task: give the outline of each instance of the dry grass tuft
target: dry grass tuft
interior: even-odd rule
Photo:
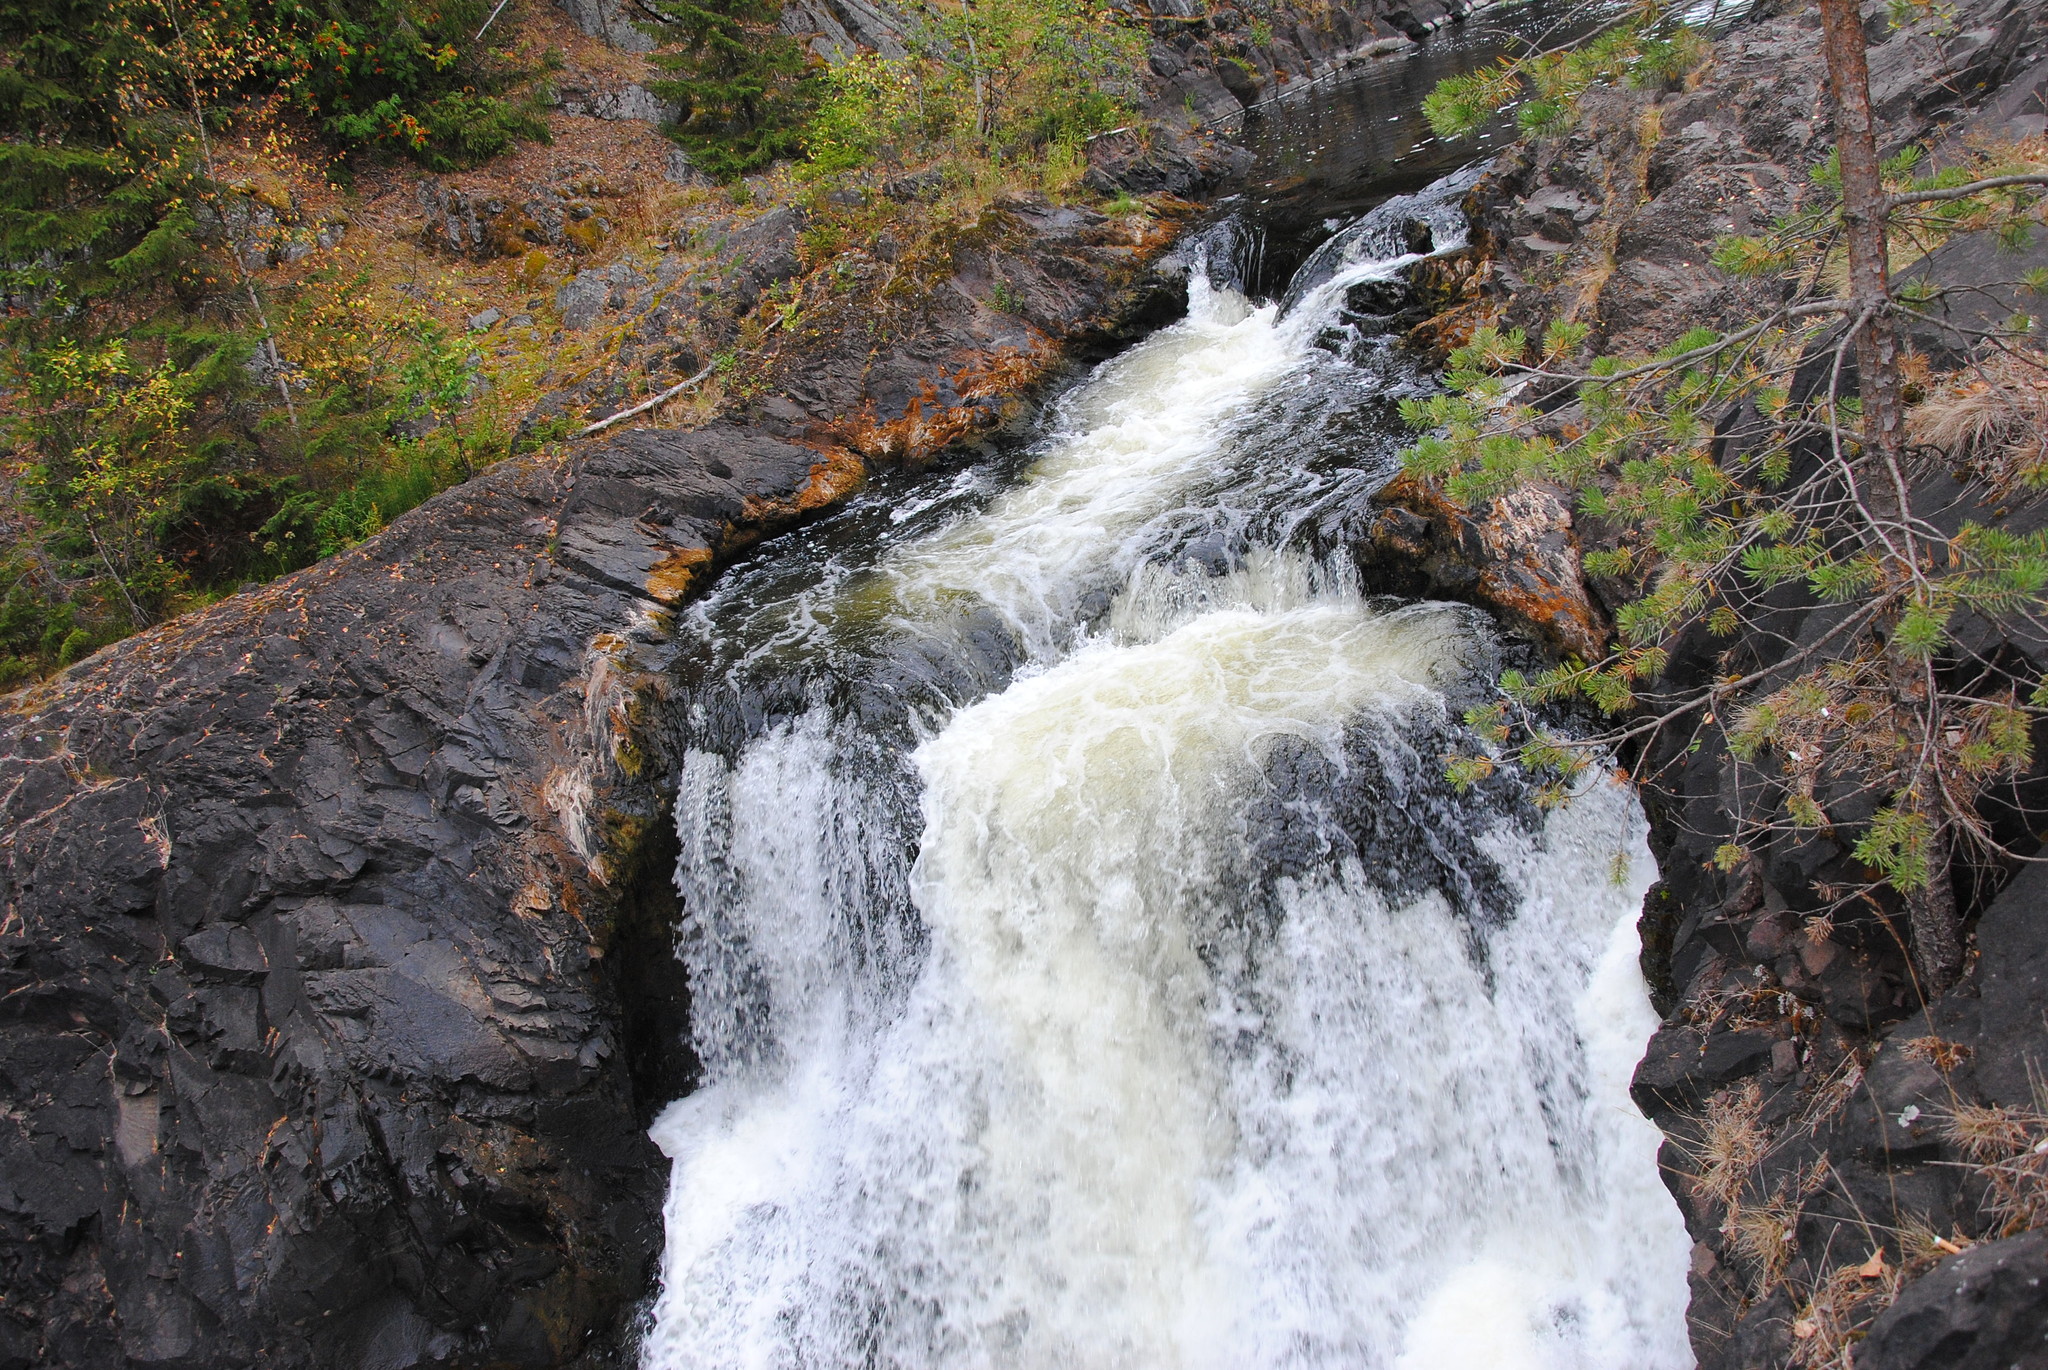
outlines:
[[[1972,1049],[1965,1044],[1950,1041],[1933,1035],[1903,1041],[1900,1049],[1910,1058],[1926,1060],[1945,1076],[1969,1059]]]
[[[2025,1148],[2028,1141],[2028,1124],[2023,1116],[2008,1108],[1973,1105],[1958,1105],[1951,1114],[1946,1129],[1948,1138],[1971,1161],[1980,1162],[2001,1159]]]
[[[1912,1219],[1903,1224],[1897,1234],[1906,1271],[1910,1276],[1974,1244],[1974,1240],[1957,1231],[1946,1237],[1937,1233],[1923,1221]]]
[[[1831,1170],[1825,1153],[1804,1171],[1784,1176],[1765,1202],[1747,1207],[1731,1206],[1722,1230],[1733,1253],[1745,1259],[1754,1277],[1754,1296],[1761,1297],[1785,1281],[1798,1249],[1798,1225],[1807,1201],[1821,1188]]]
[[[1749,1177],[1768,1152],[1768,1137],[1760,1121],[1764,1101],[1760,1086],[1753,1079],[1717,1093],[1708,1100],[1700,1125],[1700,1140],[1690,1153],[1697,1171],[1689,1182],[1695,1196],[1719,1204],[1733,1215],[1739,1209],[1742,1191]]]
[[[1964,1157],[1962,1164],[1975,1172],[1986,1184],[1985,1209],[1997,1225],[1998,1236],[2012,1235],[2048,1223],[2048,1114],[2038,1109],[1959,1105],[1948,1115],[1946,1137]]]
[[[1902,1282],[1901,1269],[1884,1261],[1880,1251],[1864,1262],[1835,1267],[1815,1286],[1793,1322],[1792,1370],[1850,1370],[1852,1345],[1875,1316],[1894,1301]]]
[[[1908,434],[1916,445],[1939,455],[1939,461],[1985,483],[1996,497],[2003,498],[2048,480],[2048,356],[1999,354],[1977,367],[1960,373],[1933,389],[1925,400],[1908,412]]]
[[[1802,1205],[1782,1189],[1768,1203],[1752,1207],[1732,1206],[1722,1230],[1732,1253],[1742,1258],[1754,1276],[1756,1292],[1760,1297],[1783,1281],[1797,1250],[1797,1229]]]

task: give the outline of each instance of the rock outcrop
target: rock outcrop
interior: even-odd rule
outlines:
[[[123,643],[61,678],[11,699],[0,733],[0,1065],[11,1105],[0,1127],[0,1240],[8,1273],[0,1362],[11,1365],[417,1364],[464,1357],[524,1365],[564,1364],[611,1335],[652,1248],[655,1160],[638,1130],[608,968],[616,927],[584,915],[596,855],[574,769],[592,745],[605,746],[619,697],[603,633],[632,622],[630,602],[556,574],[544,554],[565,490],[561,472],[518,461],[424,506],[363,548]]]
[[[2048,1286],[2048,1233],[2037,1231],[1980,1245],[1946,1258],[1905,1292],[1877,1319],[1858,1349],[1856,1364],[1863,1370],[2004,1370],[2048,1364],[2048,1329],[2044,1329],[2040,1305]]]
[[[762,362],[769,384],[741,411],[690,433],[623,432],[563,456],[517,458],[420,507],[351,552],[124,641],[0,706],[0,1264],[0,1366],[591,1366],[616,1363],[653,1270],[666,1168],[644,1135],[652,1111],[688,1087],[661,758],[645,754],[644,718],[673,610],[725,555],[848,496],[876,463],[911,460],[992,422],[1071,352],[1102,345],[1177,294],[1149,265],[1168,237],[1027,197],[1005,203],[896,294],[900,330],[876,329],[873,309],[816,318]],[[607,282],[644,304],[654,283]]]
[[[1597,659],[1611,631],[1605,614],[1586,585],[1580,562],[1581,552],[1566,492],[1552,486],[1532,485],[1500,497],[1479,508],[1466,508],[1426,483],[1402,475],[1379,494],[1377,515],[1354,551],[1365,582],[1382,592],[1454,599],[1488,608],[1559,656]]]

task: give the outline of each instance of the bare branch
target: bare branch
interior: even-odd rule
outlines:
[[[574,434],[574,438],[588,437],[619,423],[647,412],[698,384],[712,374],[716,367],[715,362],[694,375],[634,406],[606,418],[591,423]]]
[[[1887,211],[1909,204],[1952,201],[1967,198],[1994,189],[2022,186],[2048,186],[2048,173],[2027,173],[1988,178],[1963,185],[1939,190],[1914,191],[1891,195],[1886,202]]]

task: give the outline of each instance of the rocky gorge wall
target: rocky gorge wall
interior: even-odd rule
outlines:
[[[1709,732],[1696,752],[1690,729],[1661,736],[1643,765],[1661,880],[1645,901],[1642,961],[1664,1023],[1635,1075],[1634,1098],[1668,1136],[1660,1161],[1694,1239],[1690,1332],[1702,1370],[1849,1364],[1864,1370],[1949,1370],[2048,1365],[2048,1241],[2039,1230],[2006,1233],[1985,1166],[1947,1124],[1963,1108],[2041,1111],[2048,1054],[2048,886],[2038,865],[1979,867],[1957,874],[1958,898],[1974,926],[1974,955],[1961,985],[1923,1005],[1900,937],[1881,908],[1807,925],[1820,903],[1815,881],[1863,879],[1844,840],[1779,841],[1725,875],[1713,859],[1746,799],[1738,767]],[[1696,325],[1725,330],[1778,304],[1775,283],[1727,276],[1709,263],[1718,236],[1758,230],[1805,201],[1830,140],[1817,14],[1793,9],[1736,27],[1687,90],[1594,93],[1570,134],[1519,145],[1496,160],[1467,203],[1478,229],[1476,251],[1422,284],[1450,306],[1421,335],[1435,345],[1489,318],[1538,336],[1554,318],[1585,322],[1600,353],[1651,352]],[[1637,585],[1583,574],[1581,551],[1618,545],[1626,531],[1575,515],[1563,491],[1534,487],[1472,509],[1405,477],[1389,488],[1359,559],[1373,585],[1482,602],[1557,652],[1596,656]],[[1866,7],[1873,89],[1888,147],[2039,137],[2048,125],[2048,26],[2035,5],[1987,0],[1961,6],[1949,32],[1926,23],[1894,32],[1880,6]],[[1734,649],[1702,635],[1679,644],[1667,677],[1680,686],[1761,668],[1825,630],[1840,612],[1789,601],[1769,624]],[[2048,262],[2048,233],[2036,228],[2030,249],[1997,249],[1984,234],[1957,237],[1912,269],[1938,284],[1982,286]],[[1925,475],[1914,502],[1951,528],[1964,516],[2022,533],[2043,525],[2038,506],[1976,506],[1945,475]],[[1955,671],[1998,666],[2038,676],[2048,643],[1998,634],[1981,622],[1963,633]],[[2038,848],[2044,792],[2038,775],[1993,798],[1987,813],[1997,837],[2023,856]],[[1996,322],[2017,305],[2008,293],[1973,306]]]
[[[844,499],[876,472],[1001,425],[1031,386],[1171,314],[1179,287],[1153,270],[1174,226],[1016,195],[1000,201],[921,262],[849,253],[852,289],[764,360],[763,383],[699,429],[634,429],[500,465],[340,557],[124,642],[0,706],[0,1366],[596,1366],[620,1362],[653,1267],[666,1168],[643,1131],[651,1112],[688,1086],[658,712],[669,617],[748,545]],[[1795,1351],[1799,1285],[1866,1256],[1878,1199],[1970,1238],[1976,1201],[1935,1129],[1885,1121],[1968,1098],[2020,1102],[2044,1055],[2037,881],[1980,901],[1972,977],[1920,1027],[1895,947],[1869,927],[1802,944],[1792,931],[1811,869],[1767,864],[1732,882],[1700,868],[1716,843],[1727,769],[1707,753],[1651,799],[1663,880],[1645,913],[1646,966],[1668,1019],[1638,1078],[1638,1098],[1674,1139],[1665,1159],[1695,1236],[1694,1342],[1706,1367],[1782,1365]],[[1795,13],[1738,30],[1696,90],[1595,96],[1577,133],[1507,153],[1472,200],[1482,248],[1435,288],[1526,324],[1572,312],[1621,349],[1738,316],[1763,297],[1705,265],[1713,238],[1778,214],[1802,194],[1827,138],[1811,22]],[[1168,136],[1099,139],[1090,176],[1102,188],[1199,196],[1240,162],[1215,132],[1246,106],[1401,46],[1455,15],[1438,1],[1252,11],[1169,0],[1148,10],[1151,107]],[[1474,512],[1400,486],[1359,556],[1377,585],[1481,601],[1560,652],[1597,647],[1622,588],[1583,577],[1578,552],[1604,535],[1540,489]],[[2024,131],[2039,114],[2041,22],[2021,0],[1981,0],[1955,39],[1901,33],[1872,53],[1882,109],[1900,140],[1977,118]],[[2000,1365],[2047,1253],[2033,1235],[1974,1245],[1912,1284],[1858,1356],[1858,1366]],[[1686,1182],[1702,1102],[1754,1081],[1776,1145],[1756,1181],[1763,1197],[1825,1152],[1838,1177],[1795,1215],[1793,1278],[1764,1291]],[[658,351],[677,324],[676,281],[614,265],[571,280],[564,325],[616,329],[623,349]],[[793,208],[738,229],[719,278],[689,285],[690,309],[733,320],[801,270]],[[848,0],[785,9],[785,30],[887,51],[902,17]],[[1808,1012],[1700,1014],[1761,981]],[[571,15],[628,46],[639,31],[594,2]],[[1954,1042],[1967,1065],[1931,1075],[1913,1042]]]
[[[1217,124],[1302,82],[1326,79],[1372,59],[1407,50],[1429,33],[1472,13],[1484,0],[1346,0],[1342,3],[1239,3],[1235,0],[1111,0],[1107,7],[1148,30],[1152,40],[1139,81],[1143,112],[1154,124],[1185,128]],[[926,37],[913,9],[884,0],[785,0],[778,26],[823,61],[835,62],[862,51],[893,59],[912,51]],[[630,53],[652,51],[661,25],[656,12],[627,0],[562,0],[564,10],[583,32]],[[573,92],[570,99],[607,117],[664,118],[664,106],[640,84]]]

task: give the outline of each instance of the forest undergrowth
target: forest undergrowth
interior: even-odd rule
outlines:
[[[561,328],[554,291],[579,272],[618,261],[647,274],[664,255],[707,277],[731,233],[779,205],[805,210],[804,269],[827,273],[842,250],[887,235],[912,242],[972,222],[999,194],[1023,188],[1100,201],[1080,184],[1090,134],[1133,126],[1144,31],[1117,14],[1059,0],[906,5],[909,44],[900,56],[801,49],[762,0],[667,0],[642,8],[654,51],[644,59],[587,41],[538,0],[333,0],[118,0],[112,6],[33,0],[0,16],[0,690],[60,669],[129,634],[355,544],[416,504],[506,456],[572,436],[588,416],[560,396],[614,366],[616,337]],[[464,256],[425,243],[413,192],[431,177],[507,198],[566,165],[602,211],[553,241]],[[557,87],[588,67],[641,80],[677,115],[666,130],[696,168],[681,184],[663,175],[659,139],[557,112]],[[658,417],[697,423],[745,386],[750,357],[780,299],[754,318],[668,340],[674,358],[715,362],[710,383]],[[670,380],[639,365],[600,393],[647,393]]]

